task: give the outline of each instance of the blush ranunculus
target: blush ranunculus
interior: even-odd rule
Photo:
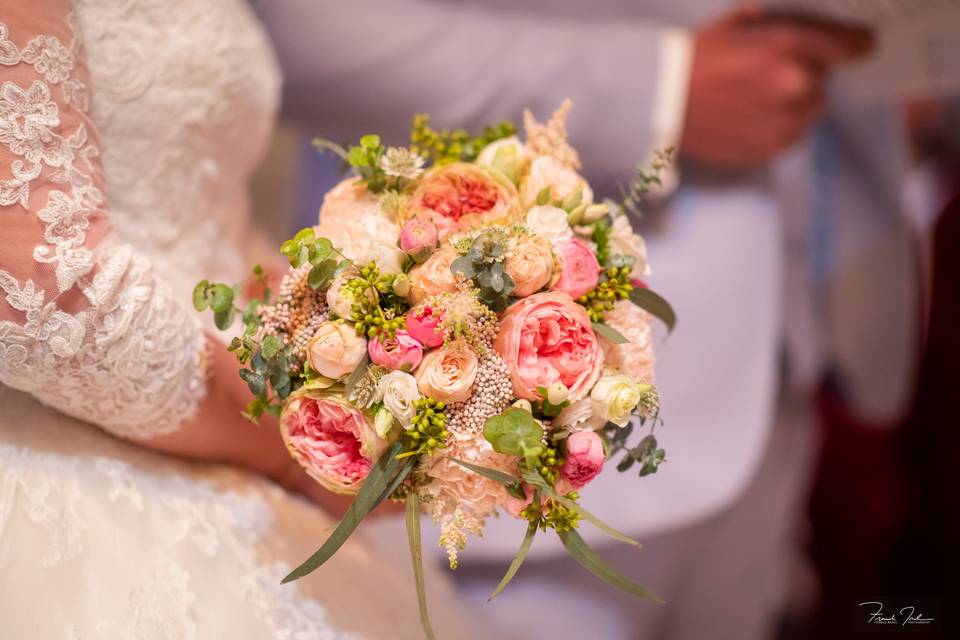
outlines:
[[[511,240],[504,264],[504,269],[514,282],[515,287],[512,293],[517,297],[526,297],[547,286],[553,277],[556,261],[549,240],[539,236],[525,234]]]
[[[399,241],[401,249],[412,257],[419,263],[425,261],[437,247],[439,239],[438,230],[434,222],[424,217],[414,217],[407,221],[401,229]]]
[[[416,368],[420,363],[423,357],[423,345],[404,330],[398,330],[394,338],[383,340],[378,336],[368,342],[368,350],[371,361],[376,364],[394,370],[409,372]]]
[[[446,403],[462,402],[468,399],[477,374],[478,362],[477,355],[463,344],[440,348],[429,352],[424,358],[415,375],[420,390],[423,395]]]
[[[599,435],[593,431],[578,431],[570,435],[566,441],[567,454],[566,460],[560,471],[561,479],[565,480],[576,489],[580,489],[598,475],[602,470],[605,458],[603,444]]]
[[[443,344],[445,337],[444,332],[439,326],[443,319],[444,314],[441,310],[430,305],[426,304],[410,310],[406,317],[407,332],[426,347],[434,348]]]
[[[378,437],[368,417],[342,397],[326,391],[301,389],[290,396],[286,402],[280,417],[280,428],[283,440],[292,456],[312,478],[331,491],[344,494],[353,494],[359,491],[373,464],[386,448],[388,442]]]
[[[353,326],[347,325],[340,321],[328,321],[321,324],[307,344],[306,358],[311,367],[323,376],[336,380],[348,376],[361,363],[367,350],[367,342],[365,338],[358,336]]]
[[[516,221],[518,213],[518,195],[514,186],[504,178],[499,178],[482,167],[474,164],[452,163],[435,167],[426,174],[411,197],[411,207],[414,214],[425,214],[432,218],[440,231],[441,239],[450,232],[497,224],[508,224]]]
[[[566,293],[552,291],[534,294],[517,302],[506,310],[501,319],[500,331],[493,346],[509,366],[512,386],[517,397],[532,400],[540,399],[537,387],[547,387],[559,381],[569,390],[568,399],[572,402],[584,396],[599,377],[603,361],[603,352],[585,310]]]
[[[566,293],[575,299],[587,293],[596,287],[599,281],[600,267],[594,253],[586,243],[576,238],[555,243],[554,248],[559,256],[562,265],[560,277],[551,289]]]

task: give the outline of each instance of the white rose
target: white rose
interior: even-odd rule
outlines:
[[[622,427],[626,425],[632,412],[641,399],[641,385],[626,375],[607,375],[599,379],[590,393],[594,413],[606,421],[612,422]]]
[[[498,169],[511,180],[516,183],[519,179],[525,164],[529,161],[529,153],[523,143],[515,135],[491,142],[483,148],[477,158],[476,163],[480,165]]]
[[[535,206],[528,211],[526,218],[526,226],[531,233],[544,237],[552,242],[568,240],[573,238],[573,232],[568,222],[567,213],[562,209],[548,205]]]
[[[603,426],[604,422],[601,416],[594,414],[592,401],[588,396],[572,403],[566,407],[552,420],[551,425],[554,430],[563,429],[570,431],[594,430]]]
[[[581,204],[593,204],[593,191],[584,178],[571,168],[552,156],[539,156],[531,162],[528,174],[524,179],[520,189],[522,202],[527,208],[535,205],[539,194],[545,187],[550,187],[551,202],[565,200],[581,189]]]
[[[365,265],[373,261],[382,274],[399,274],[403,272],[403,266],[406,259],[406,253],[402,251],[396,243],[380,242],[375,242],[369,246],[366,252],[361,258],[359,262],[360,265]]]
[[[307,344],[307,360],[312,368],[323,376],[333,379],[340,379],[349,375],[367,355],[367,342],[365,338],[358,336],[353,327],[337,321],[328,321],[321,324]]]
[[[416,380],[411,374],[397,370],[384,375],[380,380],[378,386],[385,407],[405,429],[409,429],[416,410],[412,403],[421,397]]]
[[[650,275],[651,270],[647,262],[646,244],[643,238],[634,232],[625,214],[614,219],[609,237],[611,252],[615,255],[632,256],[635,260],[630,277],[637,278]]]

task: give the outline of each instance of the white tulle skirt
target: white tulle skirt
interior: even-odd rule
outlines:
[[[422,638],[408,557],[383,557],[357,539],[351,540],[323,568],[293,584],[281,585],[281,578],[320,544],[335,522],[313,505],[287,493],[257,476],[225,467],[181,461],[130,445],[36,403],[31,397],[0,386],[0,638],[6,639],[236,639]],[[434,628],[442,638],[474,638],[472,615],[457,604],[441,574],[428,576]]]

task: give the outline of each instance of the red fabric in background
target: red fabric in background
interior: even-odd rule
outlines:
[[[821,392],[819,404],[824,440],[808,508],[813,530],[810,552],[822,585],[822,599],[812,638],[848,638],[853,636],[852,617],[858,596],[911,595],[941,596],[944,620],[951,638],[960,630],[960,463],[960,198],[956,198],[940,217],[934,235],[930,325],[921,364],[915,402],[905,422],[893,429],[880,430],[857,422],[844,409],[842,402],[828,391]],[[897,638],[909,638],[914,634],[897,634]]]

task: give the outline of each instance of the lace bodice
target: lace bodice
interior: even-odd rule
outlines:
[[[147,436],[170,431],[194,410],[204,391],[202,360],[204,339],[201,325],[188,306],[190,286],[201,277],[239,279],[238,251],[246,231],[245,185],[270,132],[280,81],[268,46],[248,6],[239,0],[39,0],[5,8],[0,28],[0,254],[0,383],[28,392],[57,409],[126,436]]]

